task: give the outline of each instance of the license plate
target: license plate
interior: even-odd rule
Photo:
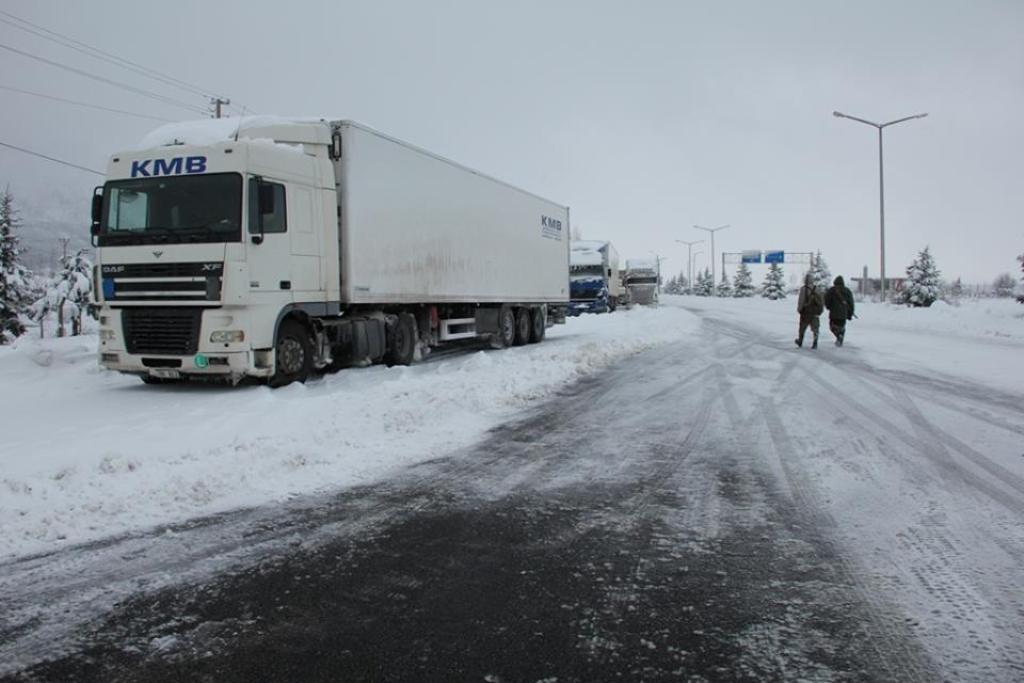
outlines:
[[[162,379],[176,379],[180,378],[180,373],[177,369],[159,368],[154,368],[150,369],[150,376]]]

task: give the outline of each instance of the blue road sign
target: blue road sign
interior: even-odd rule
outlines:
[[[764,255],[764,263],[784,263],[784,251],[766,251]]]
[[[762,263],[762,252],[759,250],[744,250],[741,255],[741,263]]]

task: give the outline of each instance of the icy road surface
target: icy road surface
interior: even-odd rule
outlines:
[[[477,442],[358,487],[221,515],[0,563],[0,673],[21,680],[652,680],[735,680],[1008,681],[1024,679],[1024,385],[1020,363],[1024,326],[1017,309],[924,313],[865,305],[842,350],[826,339],[816,352],[794,347],[792,302],[673,299],[669,305],[690,307],[693,317],[667,307],[640,317],[592,316],[581,324],[619,325],[617,335],[672,325],[676,339],[589,375]],[[452,360],[442,379],[491,354]],[[524,351],[518,370],[527,375],[533,351]],[[315,462],[318,444],[306,442],[301,449]]]

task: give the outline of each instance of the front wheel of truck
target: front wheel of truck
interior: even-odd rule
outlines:
[[[303,382],[308,378],[312,367],[312,346],[308,332],[304,326],[295,320],[286,320],[280,325],[275,346],[275,371],[269,382],[271,387],[281,387],[296,381]]]

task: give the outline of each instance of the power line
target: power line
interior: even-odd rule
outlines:
[[[93,57],[166,84],[201,96],[207,99],[228,99],[221,95],[216,94],[209,90],[145,66],[139,63],[111,53],[64,34],[52,30],[24,19],[1,9],[0,14],[9,18],[0,21],[11,26],[78,51]]]
[[[171,120],[144,114],[137,113],[69,99],[65,98],[21,89],[9,86],[0,85],[0,89],[18,93],[52,100],[100,110],[122,114],[140,118],[163,122],[171,122]]]
[[[16,16],[0,9],[0,14],[10,18],[7,19],[0,18],[0,22],[33,34],[95,58],[135,72],[142,75],[207,98],[216,96],[210,91],[149,68],[137,63],[110,53],[68,36],[49,29]]]
[[[173,98],[161,95],[117,81],[100,76],[84,70],[73,67],[15,48],[0,43],[0,48],[76,74],[154,99],[163,103],[183,108],[197,113],[206,114],[205,110],[197,106],[189,104]]]
[[[99,171],[82,166],[30,150],[0,141],[0,146],[6,147],[12,149],[57,163],[94,174],[103,176],[105,174]]]

